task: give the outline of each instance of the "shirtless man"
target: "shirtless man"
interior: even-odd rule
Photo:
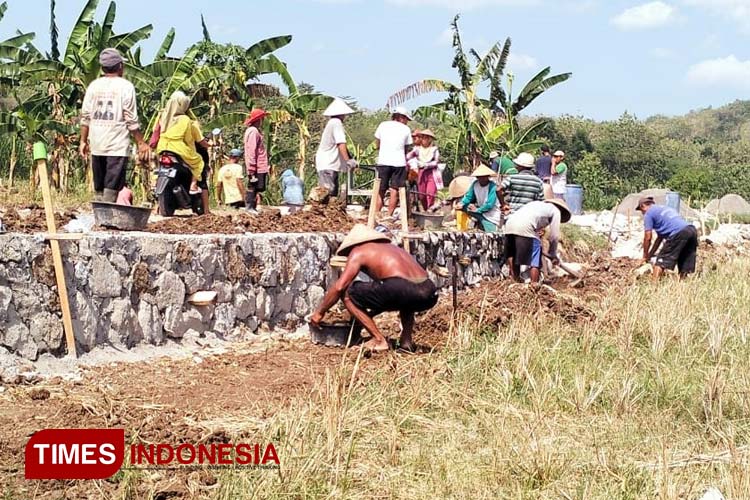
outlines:
[[[413,351],[415,347],[412,338],[415,313],[429,310],[438,302],[437,286],[429,279],[425,270],[416,262],[412,256],[401,248],[391,244],[389,237],[358,223],[346,237],[336,254],[348,257],[347,264],[340,277],[329,289],[317,311],[311,317],[311,324],[319,325],[326,312],[341,299],[349,312],[373,337],[362,348],[378,352],[390,350],[389,344],[372,319],[384,311],[399,311],[402,328],[399,344],[401,349]],[[360,271],[368,275],[373,281],[354,281]]]

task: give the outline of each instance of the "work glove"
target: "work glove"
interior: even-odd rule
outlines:
[[[359,165],[357,161],[354,159],[350,159],[346,161],[346,163],[347,169],[351,171],[352,170],[356,169]]]

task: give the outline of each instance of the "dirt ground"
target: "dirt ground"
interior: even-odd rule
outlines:
[[[232,234],[272,232],[294,233],[311,232],[348,232],[355,222],[346,215],[345,206],[335,203],[324,205],[314,204],[301,211],[283,217],[278,211],[269,209],[263,211],[258,215],[250,215],[243,211],[238,211],[232,214],[213,214],[195,217],[174,217],[149,224],[146,230],[150,232],[176,234]]]
[[[32,233],[47,231],[46,218],[44,208],[37,205],[28,205],[21,207],[10,207],[5,211],[0,210],[0,218],[7,232]],[[59,211],[55,213],[55,222],[58,229],[66,224],[76,216],[72,211]]]

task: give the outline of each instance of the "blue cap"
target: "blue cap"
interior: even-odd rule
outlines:
[[[231,150],[229,156],[232,157],[238,158],[242,156],[242,154],[243,154],[241,150],[236,148]]]

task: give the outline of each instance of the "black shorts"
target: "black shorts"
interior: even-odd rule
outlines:
[[[695,272],[698,243],[697,229],[694,226],[690,225],[665,241],[663,246],[656,259],[656,265],[664,269],[672,270],[677,265],[679,273],[691,273]]]
[[[201,177],[197,182],[198,187],[202,189],[207,190],[209,189],[208,182],[208,177],[209,169],[208,167],[204,167],[202,171]]]
[[[127,168],[129,158],[116,156],[92,156],[92,168],[94,187],[95,192],[102,192],[105,188],[119,192],[125,185]]]
[[[393,189],[398,189],[406,186],[407,173],[408,167],[379,166],[376,167],[378,176],[381,180],[380,191],[381,196],[385,194],[389,187]]]
[[[371,282],[356,281],[347,289],[347,295],[356,306],[367,311],[371,317],[386,311],[397,311],[411,313],[421,312],[433,308],[438,300],[438,290],[434,283],[428,279],[420,283],[416,283],[406,279],[395,277],[380,281],[376,280]]]
[[[252,173],[248,179],[248,189],[257,192],[263,192],[266,190],[268,173],[257,173],[253,175],[258,179],[254,182],[250,182],[249,178],[252,178]]]
[[[536,268],[541,268],[541,243],[539,239],[509,234],[504,235],[504,253],[505,259],[513,258],[515,266],[525,265]]]

